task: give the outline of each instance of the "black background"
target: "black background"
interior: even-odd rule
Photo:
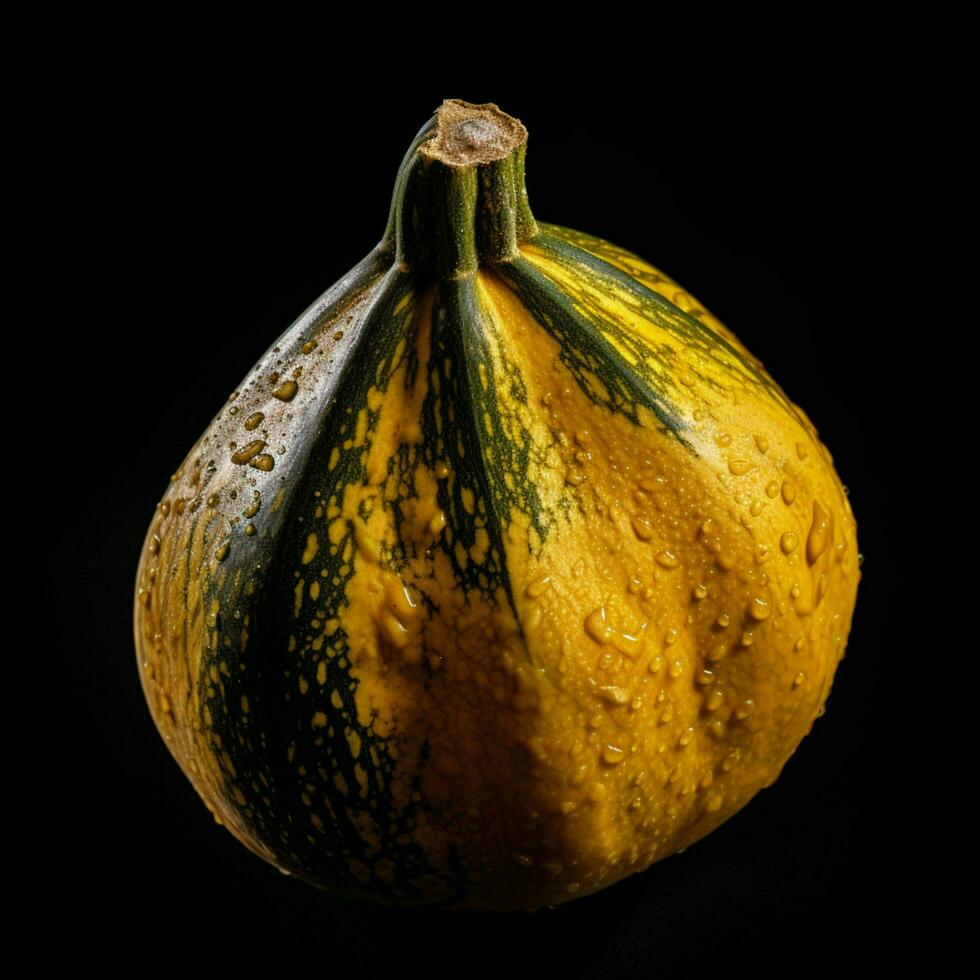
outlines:
[[[707,97],[582,90],[544,97],[517,86],[392,86],[383,101],[325,81],[315,93],[176,72],[157,82],[141,75],[101,86],[64,111],[75,164],[60,174],[63,232],[54,258],[81,284],[71,321],[60,325],[54,392],[95,440],[71,489],[72,528],[48,550],[60,589],[52,628],[62,662],[57,791],[46,808],[51,825],[44,851],[59,885],[45,892],[38,913],[58,922],[64,940],[113,963],[123,940],[145,944],[141,955],[182,970],[187,960],[231,968],[279,957],[284,965],[317,964],[342,976],[382,975],[412,969],[548,966],[564,977],[664,975],[835,962],[845,946],[871,954],[896,925],[894,766],[889,663],[903,647],[896,614],[903,584],[897,544],[902,510],[889,479],[895,463],[894,417],[879,385],[902,372],[896,345],[883,344],[889,284],[902,275],[893,253],[896,226],[883,170],[893,107],[868,86],[827,88],[819,77],[730,78]],[[330,899],[264,865],[213,822],[157,736],[140,692],[132,640],[132,592],[139,550],[156,501],[193,442],[270,341],[377,242],[384,227],[395,170],[415,132],[445,96],[492,102],[523,120],[530,133],[526,180],[534,215],[608,238],[659,265],[732,328],[814,421],[850,491],[865,561],[853,631],[826,710],[773,787],[701,843],[595,896],[532,914],[484,915],[378,908]]]

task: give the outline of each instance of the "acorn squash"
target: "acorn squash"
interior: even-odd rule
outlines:
[[[398,172],[387,229],[379,245],[296,321],[262,357],[188,454],[154,513],[136,576],[135,627],[139,669],[150,710],[170,750],[219,823],[265,860],[318,886],[384,901],[502,909],[555,905],[597,890],[699,840],[771,783],[824,707],[849,631],[860,576],[854,515],[830,457],[810,422],[732,333],[660,270],[609,242],[532,218],[524,185],[526,129],[496,107],[451,100],[419,131]]]

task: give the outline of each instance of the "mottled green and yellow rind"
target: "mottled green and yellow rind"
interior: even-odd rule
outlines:
[[[425,155],[439,116],[420,130],[399,172],[387,233],[380,246],[282,335],[220,412],[175,476],[149,531],[137,581],[136,634],[142,680],[154,716],[173,753],[218,820],[266,860],[317,885],[388,901],[483,907],[536,907],[595,890],[706,834],[774,776],[822,707],[847,635],[858,577],[853,516],[816,430],[736,337],[663,273],[611,243],[532,218],[523,188],[524,144],[478,166],[451,166]]]

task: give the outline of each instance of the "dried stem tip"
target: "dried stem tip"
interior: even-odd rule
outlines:
[[[504,113],[494,104],[477,105],[454,99],[445,100],[437,112],[437,127],[435,136],[419,146],[419,154],[452,167],[463,167],[475,164],[483,164],[502,159],[527,141],[527,131],[520,121]]]

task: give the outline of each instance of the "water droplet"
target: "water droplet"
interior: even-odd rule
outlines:
[[[734,712],[734,717],[739,720],[743,720],[749,717],[756,709],[756,703],[751,699],[746,699],[737,706]]]
[[[392,645],[401,650],[407,646],[411,638],[409,630],[404,623],[390,612],[384,610],[379,618],[384,631],[384,635]]]
[[[287,380],[273,392],[274,397],[282,401],[289,402],[294,398],[298,391],[298,384],[293,380]]]
[[[756,434],[753,438],[758,451],[762,454],[767,453],[769,446],[769,442],[767,438],[760,434]]]
[[[706,656],[708,661],[715,662],[722,660],[729,655],[730,651],[729,647],[723,643],[718,643],[709,650]]]
[[[446,514],[440,509],[430,520],[428,524],[428,531],[434,536],[440,534],[446,525]]]
[[[727,613],[722,613],[716,620],[718,626],[722,628],[726,628],[730,625],[731,619],[730,615]]]
[[[624,704],[628,702],[630,698],[630,692],[623,688],[614,686],[605,686],[597,689],[597,693],[604,699],[615,704]]]
[[[747,460],[741,459],[731,459],[728,464],[729,470],[733,475],[740,476],[745,474],[754,468],[754,464]]]
[[[238,465],[243,465],[247,464],[260,453],[266,444],[264,440],[254,440],[235,452],[231,457],[231,461]]]
[[[801,442],[797,442],[795,447],[798,457],[801,461],[806,459],[808,455],[808,451],[805,445]]]
[[[274,457],[268,454],[261,454],[250,460],[248,465],[254,468],[264,471],[271,471],[275,465]]]
[[[716,440],[717,444],[722,447],[727,447],[731,445],[732,441],[732,436],[726,433],[718,436]]]
[[[753,599],[749,607],[752,618],[759,621],[765,620],[771,613],[771,608],[768,600],[761,596],[757,595]]]
[[[587,633],[597,642],[601,644],[608,642],[608,636],[611,630],[606,621],[606,611],[604,606],[600,606],[599,608],[590,613],[585,622],[585,628]]]
[[[713,794],[708,800],[705,806],[705,810],[710,813],[717,812],[722,807],[723,801],[722,795],[718,794]]]
[[[226,540],[218,547],[214,554],[214,558],[219,562],[224,561],[228,554],[230,549],[230,541]]]
[[[715,688],[708,692],[705,702],[705,708],[710,712],[717,710],[724,701],[724,693],[719,689]]]
[[[247,536],[254,536],[257,530],[254,524],[250,522],[246,525],[245,532]]]
[[[689,745],[694,739],[695,732],[693,727],[689,727],[678,737],[678,744],[683,747]]]
[[[800,672],[795,677],[793,683],[793,688],[798,687],[802,685],[805,681],[805,677],[804,673]]]
[[[799,536],[794,532],[790,531],[785,533],[781,536],[780,543],[780,547],[784,554],[790,554],[798,547],[799,541]]]
[[[527,584],[525,591],[526,595],[531,598],[538,598],[549,588],[552,578],[548,575],[544,575]]]
[[[808,564],[813,565],[827,548],[830,536],[829,525],[829,514],[818,501],[813,501],[813,522],[807,540],[806,552]]]
[[[217,507],[220,502],[220,497],[218,493],[211,493],[207,498],[206,502],[208,507],[213,508]]]
[[[338,341],[342,339],[345,333],[341,330],[337,330],[333,335],[333,340]]]
[[[248,431],[252,431],[258,427],[265,418],[264,413],[260,412],[257,412],[252,414],[244,420],[243,427]]]
[[[702,686],[706,686],[714,682],[716,675],[714,671],[708,668],[702,668],[696,678],[697,683]]]
[[[302,354],[310,354],[318,346],[315,340],[310,340],[302,345],[301,350]]]
[[[607,743],[603,749],[602,755],[603,761],[609,765],[617,765],[625,759],[626,754],[622,748]]]
[[[634,532],[639,539],[646,541],[651,539],[655,536],[655,531],[649,518],[639,515],[634,515],[631,522]]]
[[[797,494],[795,485],[791,481],[787,480],[783,482],[781,489],[782,498],[785,504],[790,505],[795,501]]]
[[[679,562],[677,557],[672,550],[667,549],[658,553],[655,559],[658,565],[667,569],[671,569],[676,568]]]
[[[749,509],[751,516],[758,517],[762,512],[765,506],[765,502],[757,499],[752,501]]]
[[[693,591],[693,598],[696,600],[703,600],[708,594],[708,590],[706,586],[702,584],[698,584]]]
[[[645,623],[640,626],[638,634],[631,634],[619,631],[613,631],[611,638],[611,642],[615,649],[624,654],[631,657],[636,657],[644,645],[647,624]]]

